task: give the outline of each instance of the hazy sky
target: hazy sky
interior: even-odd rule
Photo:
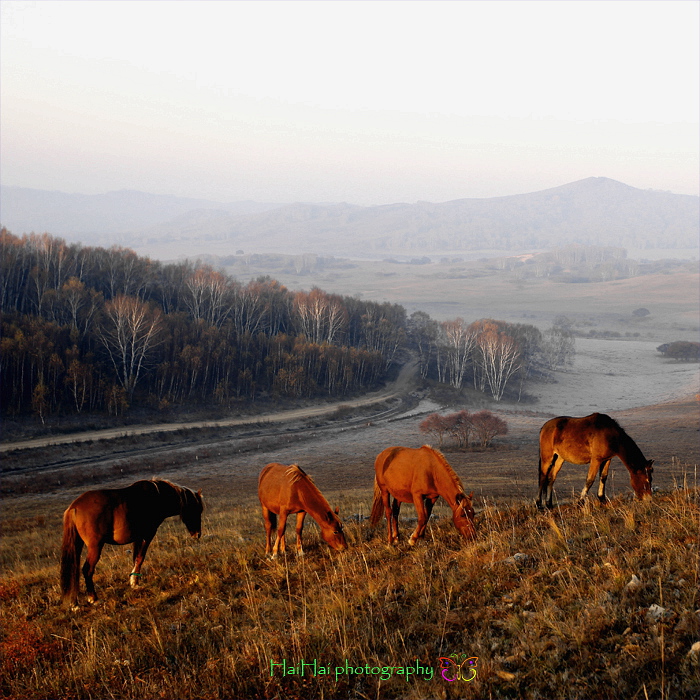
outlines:
[[[364,205],[496,196],[538,190],[592,176],[607,176],[637,187],[699,194],[700,2],[682,0],[517,1],[213,2],[31,2],[1,0],[1,183],[85,194],[127,189],[231,201],[345,201]]]

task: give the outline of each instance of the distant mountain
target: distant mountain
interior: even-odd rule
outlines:
[[[251,202],[224,203],[206,200],[144,193],[139,191],[125,190],[96,195],[73,194],[8,186],[0,188],[0,222],[15,234],[48,232],[55,235],[94,242],[118,234],[122,237],[192,212],[216,212],[227,215],[245,215],[263,212],[280,205]]]
[[[228,205],[127,192],[111,193],[98,198],[63,194],[64,209],[58,205],[58,193],[24,194],[38,191],[3,188],[2,223],[14,232],[46,230],[62,236],[68,221],[92,222],[105,221],[101,233],[123,232],[125,244],[137,245],[146,241],[221,242],[232,252],[239,248],[251,252],[314,253],[340,256],[391,255],[428,255],[490,248],[504,251],[558,247],[569,244],[616,246],[628,248],[697,248],[700,235],[700,197],[634,188],[607,178],[589,178],[536,193],[484,199],[465,199],[442,203],[397,204],[371,207],[342,204],[257,205],[251,202]],[[35,206],[37,224],[27,225],[31,211],[30,196],[36,196],[45,206]],[[23,194],[22,224],[18,227],[11,216]],[[6,189],[15,191],[8,207],[5,198]],[[48,206],[49,195],[55,196],[54,210]],[[53,222],[48,217],[49,211],[55,212]],[[98,212],[98,202],[105,204]]]

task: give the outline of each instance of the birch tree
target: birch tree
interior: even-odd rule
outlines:
[[[150,356],[159,343],[163,324],[161,311],[156,308],[151,309],[147,304],[136,298],[119,295],[105,304],[103,322],[98,331],[98,335],[108,354],[116,372],[119,382],[131,400],[137,383]]]

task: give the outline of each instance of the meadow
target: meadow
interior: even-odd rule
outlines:
[[[360,294],[428,310],[437,318],[493,316],[545,326],[558,314],[570,314],[579,331],[616,329],[628,340],[580,339],[574,368],[533,389],[530,403],[493,405],[469,392],[438,394],[416,386],[420,401],[433,401],[429,411],[489,408],[508,421],[510,431],[489,450],[443,448],[468,491],[475,490],[477,539],[468,545],[459,540],[445,506],[437,503],[423,543],[387,547],[383,522],[375,531],[368,526],[374,455],[390,444],[419,445],[427,439],[418,431],[421,415],[348,424],[323,432],[316,424],[273,438],[214,431],[138,458],[126,453],[138,443],[152,444],[142,437],[21,452],[3,458],[29,468],[84,455],[83,465],[3,476],[0,521],[0,696],[8,698],[620,698],[699,698],[700,672],[699,529],[697,365],[670,363],[654,353],[655,344],[697,333],[697,274],[657,275],[587,286],[472,276],[446,278],[435,266],[366,266],[364,287],[341,271],[317,282],[328,291],[361,290]],[[59,574],[62,511],[84,489],[120,485],[154,476],[204,490],[203,539],[194,542],[175,517],[162,525],[146,558],[141,587],[129,588],[130,547],[106,547],[95,575],[99,604],[88,606],[83,593],[77,611],[60,605]],[[558,508],[541,514],[534,508],[537,428],[550,416],[611,411],[655,463],[653,499],[632,502],[627,470],[615,459],[608,484],[609,507],[570,505],[568,494],[580,491],[584,472],[567,465],[557,480]],[[264,557],[264,530],[255,491],[258,472],[269,461],[297,462],[312,475],[332,506],[339,505],[351,547],[344,554],[331,553],[311,521],[305,527],[305,556],[271,560]],[[461,662],[463,680],[445,680],[440,657],[451,659],[447,678]],[[413,508],[404,507],[403,533],[412,526]],[[652,313],[640,319],[631,312],[644,304]],[[308,289],[316,279],[301,277],[298,282]]]
[[[0,693],[7,698],[619,698],[692,698],[700,693],[700,657],[690,651],[700,637],[698,610],[698,552],[699,492],[692,473],[678,487],[641,503],[619,495],[608,508],[566,506],[541,514],[530,505],[486,500],[477,516],[478,540],[467,545],[458,540],[445,506],[437,506],[425,540],[414,546],[387,547],[384,523],[373,532],[364,520],[372,495],[368,489],[326,494],[345,514],[350,550],[337,555],[320,540],[316,526],[306,526],[306,556],[266,559],[259,505],[249,498],[234,506],[229,495],[208,497],[202,539],[193,542],[175,517],[162,525],[146,560],[141,588],[129,589],[130,547],[107,547],[95,573],[99,604],[88,606],[83,593],[78,610],[61,607],[58,580],[61,500],[55,496],[34,497],[33,507],[4,508],[2,540],[2,625]],[[475,656],[475,676],[463,665],[463,680],[445,681],[439,659],[452,656],[457,662]]]

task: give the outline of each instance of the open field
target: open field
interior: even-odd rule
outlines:
[[[0,531],[1,696],[10,698],[464,698],[694,698],[700,696],[700,656],[691,651],[700,638],[698,481],[700,409],[698,364],[669,362],[654,351],[659,342],[694,336],[697,319],[697,277],[639,278],[601,285],[534,285],[521,291],[511,282],[466,280],[459,296],[449,295],[450,279],[437,291],[417,274],[410,294],[388,275],[398,303],[410,298],[439,318],[490,316],[545,326],[560,312],[575,318],[580,333],[592,328],[622,331],[623,340],[578,337],[575,364],[551,383],[530,385],[525,402],[495,404],[474,391],[447,392],[419,384],[404,386],[406,410],[380,415],[387,407],[340,410],[334,418],[308,417],[273,433],[267,426],[211,428],[178,440],[145,435],[5,453]],[[425,543],[387,548],[383,523],[374,533],[365,522],[371,506],[374,456],[390,444],[417,446],[427,441],[418,426],[427,412],[488,408],[506,420],[510,431],[486,450],[444,444],[443,451],[475,499],[478,537],[474,543],[459,543],[444,505],[437,504]],[[95,577],[100,603],[73,611],[61,607],[58,580],[62,512],[75,496],[94,486],[119,486],[150,477],[166,478],[205,492],[204,538],[194,543],[176,518],[165,522],[149,550],[141,588],[129,589],[130,547],[106,547]],[[612,414],[655,463],[653,500],[633,503],[627,470],[613,459],[608,488],[610,507],[571,505],[583,484],[586,469],[566,464],[555,485],[559,507],[549,514],[535,511],[538,428],[552,415],[582,415],[597,410]],[[351,547],[343,556],[328,551],[312,521],[306,527],[307,556],[271,561],[264,558],[264,532],[256,496],[257,474],[270,461],[297,462],[311,474],[332,505],[340,505]],[[441,677],[439,656],[478,657],[475,680],[448,682]],[[297,666],[316,661],[315,674],[282,674],[280,663]],[[46,470],[43,465],[75,457],[75,464]],[[412,507],[403,506],[403,531],[411,527]],[[630,314],[643,305],[653,313],[641,320]],[[364,293],[381,294],[368,284]]]
[[[382,261],[342,261],[335,267],[299,273],[289,264],[273,266],[251,262],[245,256],[226,267],[227,272],[244,282],[267,273],[292,290],[307,289],[317,286],[328,292],[403,305],[409,314],[421,310],[439,321],[459,317],[469,321],[487,317],[548,327],[557,315],[566,315],[574,321],[579,332],[607,330],[665,342],[671,334],[679,339],[697,340],[699,320],[700,275],[696,272],[657,273],[613,281],[578,284],[556,282],[548,278],[522,279],[514,272],[497,269],[493,260],[413,265]],[[641,318],[633,317],[633,311],[641,307],[647,308],[651,315]]]
[[[142,588],[128,588],[129,547],[106,547],[95,578],[101,603],[72,612],[59,606],[58,572],[61,510],[88,486],[61,486],[61,475],[37,490],[4,498],[1,521],[3,696],[16,698],[289,697],[424,698],[559,697],[582,698],[689,698],[700,693],[700,674],[690,647],[700,639],[698,588],[698,481],[700,405],[686,390],[697,380],[697,365],[670,364],[656,355],[645,368],[668,392],[666,404],[646,406],[642,389],[618,397],[613,389],[601,399],[606,373],[593,371],[595,352],[609,353],[608,366],[620,370],[629,362],[612,351],[632,343],[593,340],[579,358],[590,378],[584,383],[576,371],[560,375],[557,384],[544,385],[537,404],[491,407],[509,422],[510,431],[492,449],[461,451],[446,443],[444,452],[476,500],[478,539],[472,545],[458,542],[445,506],[436,506],[426,542],[390,550],[384,543],[384,524],[373,533],[364,520],[371,506],[373,457],[387,444],[422,444],[419,423],[426,410],[453,410],[427,397],[403,417],[324,430],[320,424],[272,441],[212,436],[208,445],[182,446],[159,456],[129,460],[129,476],[120,476],[118,455],[96,483],[121,485],[157,475],[205,491],[204,539],[192,543],[176,518],[163,524],[146,559]],[[581,488],[585,470],[567,464],[556,483],[561,509],[539,515],[531,504],[536,492],[536,429],[560,407],[562,386],[571,390],[572,408],[583,409],[599,400],[628,430],[648,457],[656,459],[654,485],[659,488],[651,503],[632,502],[627,470],[615,459],[608,484],[612,506],[579,509],[567,504]],[[264,534],[255,495],[258,470],[270,461],[300,462],[344,517],[351,549],[341,556],[327,550],[312,522],[306,527],[307,555],[272,562],[264,558]],[[452,654],[478,657],[476,680],[450,683],[441,678],[438,657]],[[279,663],[297,665],[316,662],[316,675],[281,675]],[[634,574],[641,582],[634,590],[626,586]],[[424,671],[405,677],[418,664]],[[462,401],[478,400],[469,392]]]

